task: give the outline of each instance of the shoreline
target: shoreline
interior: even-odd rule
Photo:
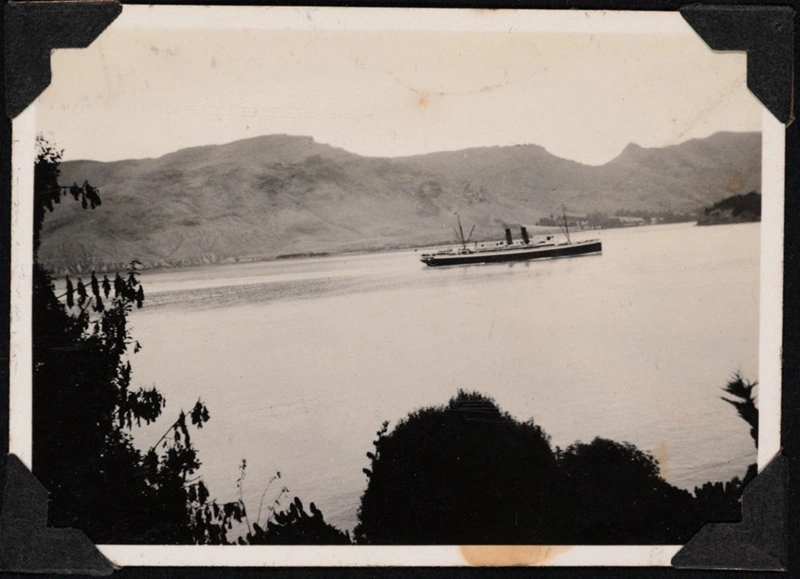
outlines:
[[[141,273],[146,272],[151,273],[175,270],[188,270],[201,267],[261,263],[275,261],[286,261],[298,259],[318,259],[359,254],[368,254],[447,247],[460,245],[457,241],[448,240],[429,243],[389,243],[382,245],[370,245],[363,247],[348,247],[290,252],[276,254],[220,258],[211,255],[201,256],[194,259],[180,261],[175,263],[163,262],[142,263],[136,270]],[[107,262],[94,264],[51,267],[46,262],[42,264],[54,279],[72,275],[87,275],[93,271],[99,274],[119,273],[129,271],[129,262]],[[528,226],[532,237],[554,233],[561,233],[561,229],[557,227],[539,226]],[[573,233],[591,232],[648,227],[670,224],[648,224],[642,225],[607,228],[577,229]],[[469,243],[483,243],[499,240],[499,235],[479,237]],[[701,224],[691,221],[685,221],[689,223]]]

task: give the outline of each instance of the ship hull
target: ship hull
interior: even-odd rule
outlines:
[[[597,239],[592,241],[558,245],[517,249],[505,249],[494,251],[490,251],[455,254],[430,254],[422,256],[422,262],[431,267],[488,263],[497,263],[559,258],[598,254],[602,252],[602,243]]]

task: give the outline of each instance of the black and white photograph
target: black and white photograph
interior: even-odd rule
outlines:
[[[783,128],[748,89],[745,53],[713,51],[678,14],[340,8],[129,6],[88,48],[55,50],[50,85],[17,121],[31,176],[28,231],[30,283],[29,409],[11,408],[27,418],[31,431],[14,442],[50,495],[49,525],[80,529],[116,563],[158,564],[136,558],[153,546],[230,545],[212,565],[255,552],[249,561],[288,564],[279,547],[302,545],[328,563],[359,563],[360,554],[404,546],[442,546],[439,561],[449,564],[580,564],[580,546],[627,546],[644,548],[641,564],[668,565],[671,556],[707,522],[740,521],[742,489],[778,451],[780,302],[765,295],[765,283],[779,280],[780,240],[783,189],[769,185],[769,143]]]

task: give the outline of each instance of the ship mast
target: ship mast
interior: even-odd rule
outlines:
[[[570,236],[569,235],[568,222],[567,217],[565,211],[565,207],[562,203],[562,209],[564,224],[564,229],[567,240],[568,243],[571,244]]]
[[[459,214],[456,212],[457,219],[458,223],[460,239],[462,244],[463,249],[466,251],[466,242],[464,236],[462,225],[461,223]]]

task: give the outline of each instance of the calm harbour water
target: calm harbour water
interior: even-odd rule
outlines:
[[[395,422],[419,406],[445,404],[459,389],[476,390],[493,397],[502,408],[519,419],[535,419],[560,447],[599,436],[632,443],[658,457],[666,479],[681,488],[742,474],[756,456],[748,427],[720,397],[721,389],[735,370],[754,381],[758,376],[759,224],[705,227],[677,224],[601,232],[603,255],[537,262],[426,269],[413,251],[267,262],[146,273],[141,277],[147,296],[144,309],[133,314],[131,331],[144,348],[132,358],[134,384],[147,387],[155,384],[168,400],[161,421],[135,433],[142,448],[156,441],[182,408],[189,409],[200,396],[208,406],[212,420],[192,437],[203,461],[202,473],[213,495],[222,500],[234,499],[241,460],[248,461],[242,494],[253,521],[269,479],[279,470],[282,477],[265,493],[265,510],[285,484],[293,496],[317,503],[329,521],[343,528],[353,528],[373,438],[384,420]]]

